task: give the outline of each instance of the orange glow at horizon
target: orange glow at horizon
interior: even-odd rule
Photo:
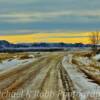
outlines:
[[[40,33],[32,34],[28,34],[24,35],[26,34],[22,35],[10,35],[0,36],[0,40],[6,40],[12,43],[23,43],[38,42],[57,42],[72,43],[80,43],[78,42],[85,43],[89,43],[89,38],[87,37],[80,38],[82,37],[78,38],[80,37],[76,37],[79,36],[88,36],[89,34],[89,32],[84,32],[86,33],[79,33],[81,34],[77,33],[73,34],[75,33]],[[70,38],[65,38],[68,36],[72,37]],[[74,37],[75,35],[75,39]]]

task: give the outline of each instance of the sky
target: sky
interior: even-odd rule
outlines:
[[[19,42],[69,42],[73,43],[76,42],[81,42],[88,43],[89,41],[87,33],[89,33],[93,31],[100,31],[100,1],[98,0],[0,0],[0,40],[2,40],[4,39],[14,43]]]

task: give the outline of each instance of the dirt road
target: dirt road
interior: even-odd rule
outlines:
[[[53,54],[46,56],[42,57],[37,60],[25,65],[22,65],[18,67],[16,67],[10,70],[3,72],[0,73],[0,100],[77,100],[75,95],[71,94],[74,92],[74,87],[72,82],[70,78],[62,65],[61,61],[62,61],[64,55],[62,53],[61,55],[57,54]]]

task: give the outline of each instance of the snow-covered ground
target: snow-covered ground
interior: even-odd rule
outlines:
[[[32,59],[26,59],[22,60],[16,59],[10,60],[8,59],[1,62],[3,63],[0,63],[0,71],[9,69],[17,67],[24,64],[30,63],[36,59],[30,58]]]
[[[100,67],[100,61],[99,63],[95,57],[95,59],[93,58],[89,59],[88,57],[80,57],[82,56],[79,57],[75,56],[77,57],[73,58],[75,60],[81,65],[89,66],[94,65],[92,66]]]
[[[82,72],[79,70],[78,66],[71,63],[72,56],[71,55],[69,56],[64,57],[63,61],[62,62],[63,66],[66,70],[68,73],[74,84],[76,89],[80,96],[80,100],[100,100],[100,87],[98,84],[94,83],[93,84],[93,80],[88,79],[86,75]],[[96,95],[98,95],[99,97],[99,99],[97,99]],[[88,62],[90,61],[85,60]],[[82,60],[83,62],[85,61],[83,60]],[[70,56],[70,60],[69,58]]]
[[[100,54],[97,54],[97,55],[93,57],[93,59],[98,60],[100,60]]]

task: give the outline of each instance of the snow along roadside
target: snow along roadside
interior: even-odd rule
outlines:
[[[92,82],[92,80],[88,79],[86,75],[79,70],[77,66],[72,64],[71,61],[72,57],[71,59],[72,56],[67,56],[65,57],[64,58],[62,62],[62,64],[65,69],[68,73],[73,82],[74,85],[77,91],[77,94],[78,92],[80,96],[80,100],[85,100],[90,99],[90,98],[95,100],[97,98],[93,95],[97,94],[95,95],[99,95],[100,98],[100,86]]]
[[[2,71],[6,71],[11,69],[14,68],[15,68],[21,65],[25,65],[34,61],[36,59],[26,59],[24,60],[15,59],[11,60],[12,61],[6,60],[2,61],[2,63],[0,63],[0,73]]]

